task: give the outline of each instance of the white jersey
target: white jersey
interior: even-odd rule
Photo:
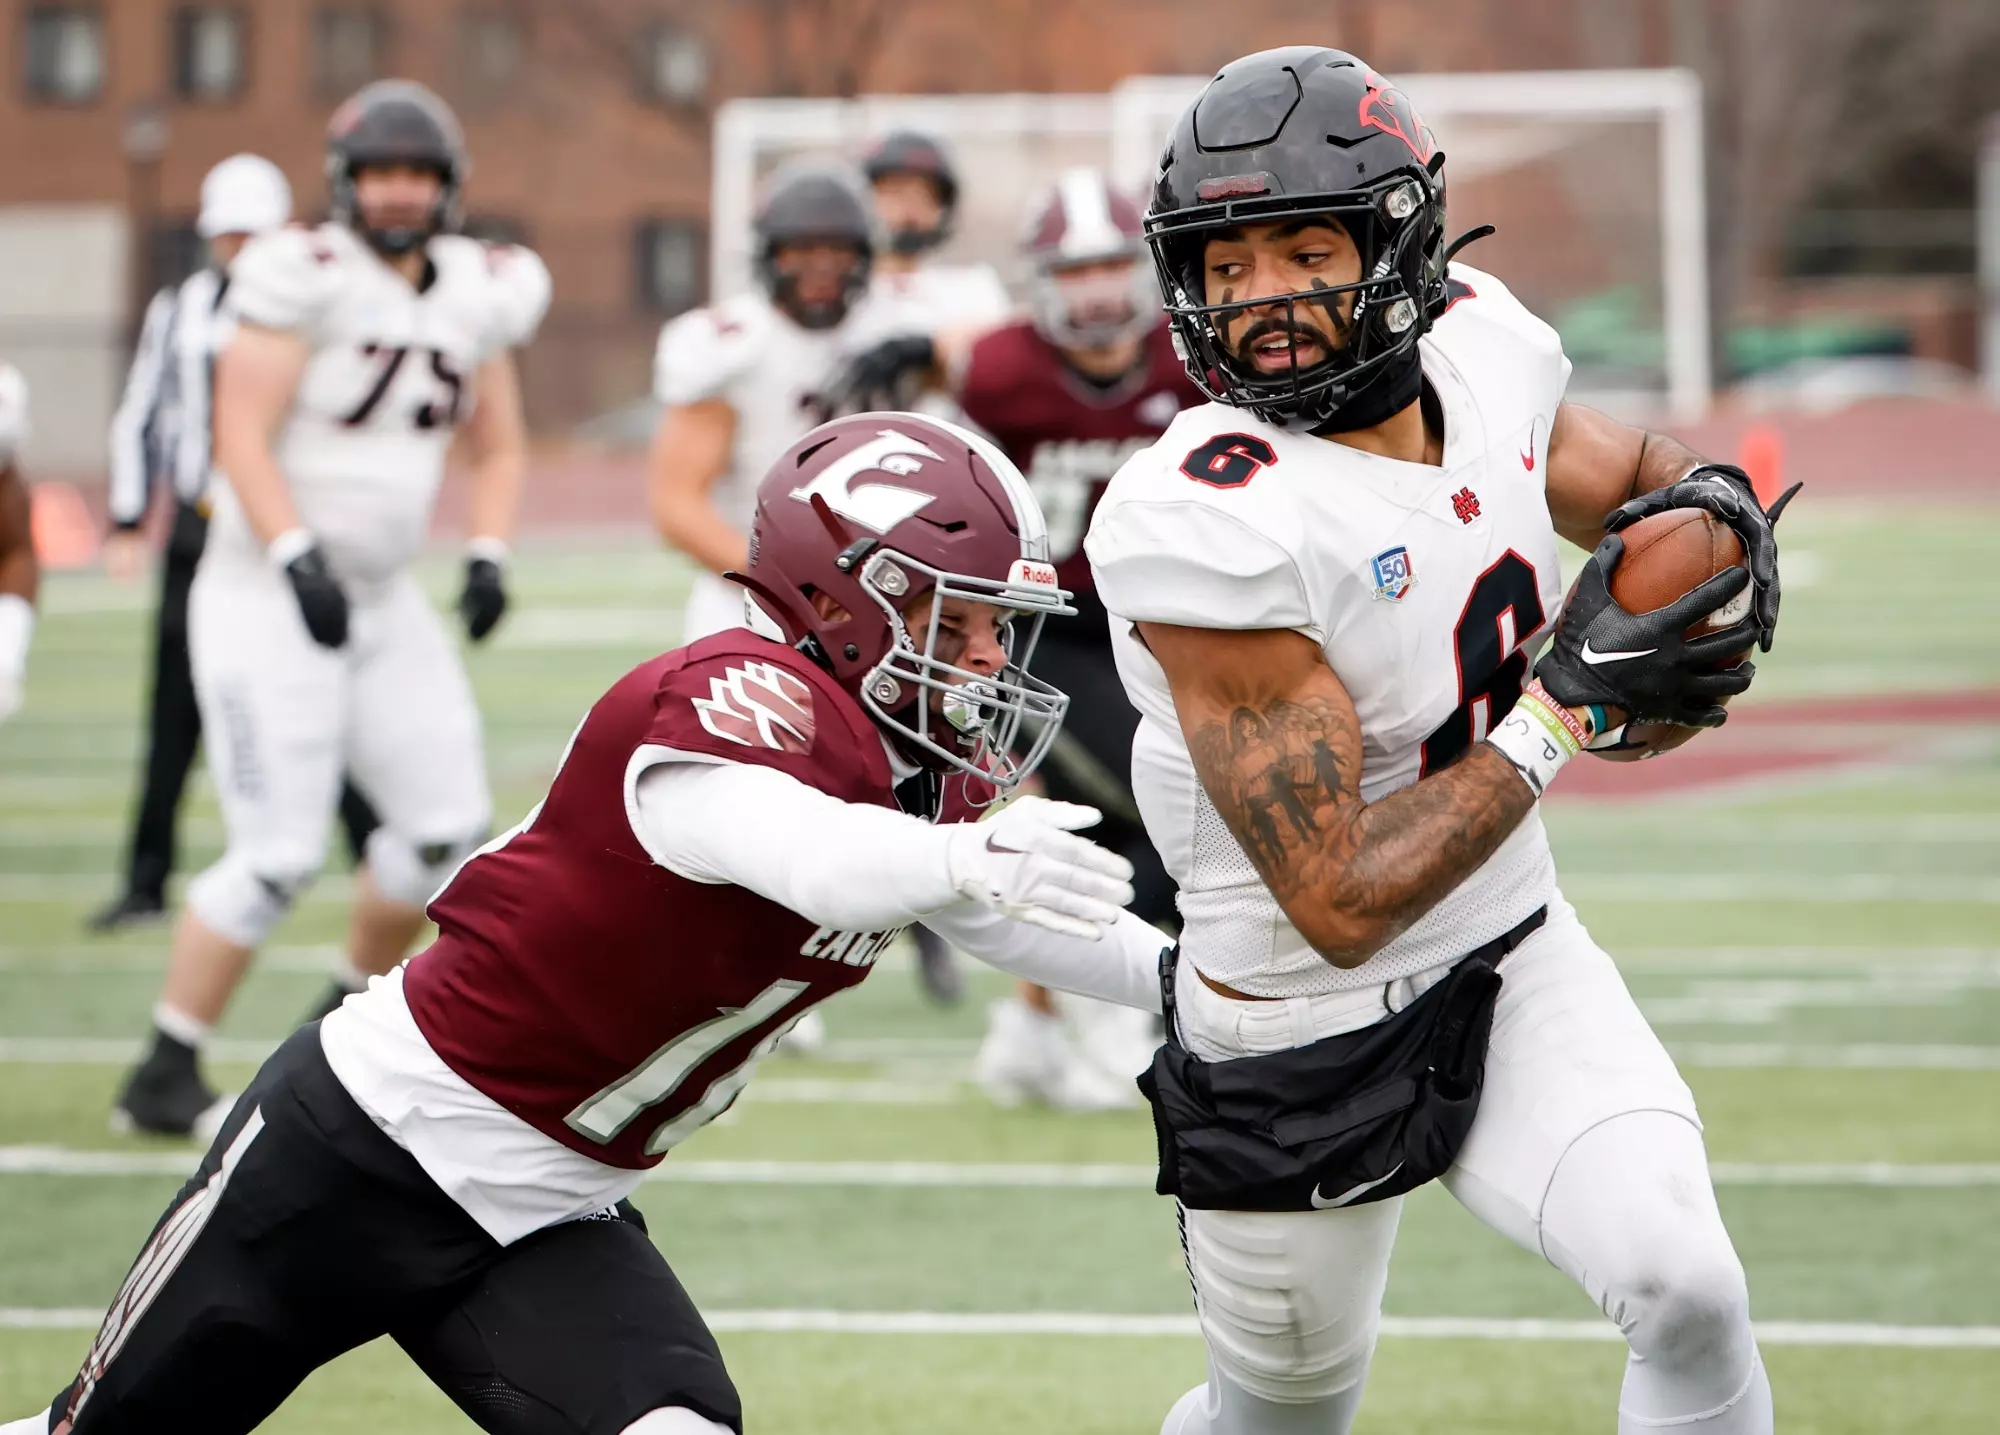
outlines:
[[[747,534],[750,527],[759,483],[778,458],[816,423],[810,400],[826,391],[848,357],[855,353],[852,311],[840,326],[815,330],[801,327],[760,292],[742,294],[670,320],[660,334],[655,359],[654,394],[664,405],[677,406],[721,399],[736,413],[729,465],[709,493],[720,515]]]
[[[531,338],[548,304],[551,280],[533,251],[446,234],[428,241],[429,282],[413,286],[345,225],[329,223],[314,229],[286,228],[253,239],[232,263],[227,308],[247,323],[298,334],[312,351],[274,451],[303,524],[318,536],[336,573],[363,595],[381,588],[422,549],[453,432],[472,410],[474,375],[487,360]],[[257,543],[226,482],[217,482],[214,546],[255,549]]]
[[[1184,953],[1201,972],[1255,996],[1294,996],[1371,986],[1448,963],[1513,926],[1552,898],[1556,876],[1539,812],[1531,812],[1488,860],[1366,964],[1342,971],[1318,956],[1289,921],[1198,781],[1163,670],[1132,634],[1133,621],[1228,629],[1293,629],[1315,641],[1357,707],[1363,743],[1362,798],[1372,803],[1451,762],[1513,706],[1531,654],[1559,610],[1562,594],[1556,539],[1543,490],[1549,434],[1571,370],[1557,335],[1489,275],[1453,265],[1453,303],[1421,343],[1422,368],[1443,409],[1443,465],[1405,463],[1264,423],[1245,411],[1215,403],[1182,412],[1159,441],[1124,465],[1097,508],[1085,546],[1113,624],[1117,662],[1129,696],[1143,717],[1133,752],[1133,787],[1150,836],[1180,888]],[[1252,813],[1275,837],[1290,794],[1270,791]],[[1313,782],[1313,754],[1280,750],[1274,757]]]
[[[953,332],[981,332],[1008,321],[1013,305],[996,271],[987,264],[925,264],[905,273],[890,273],[877,268],[851,322],[859,349],[896,337],[917,334],[931,336]]]

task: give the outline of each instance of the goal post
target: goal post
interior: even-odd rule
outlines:
[[[1490,222],[1499,232],[1466,252],[1466,261],[1498,274],[1529,307],[1557,326],[1576,366],[1572,394],[1624,414],[1696,417],[1712,400],[1701,86],[1692,71],[1668,69],[1414,75],[1397,78],[1446,151],[1450,235]],[[1031,197],[1066,165],[1097,164],[1142,198],[1173,122],[1207,80],[1199,76],[1140,76],[1100,95],[870,96],[849,100],[734,100],[719,110],[715,132],[711,267],[715,295],[738,293],[751,283],[749,227],[758,187],[777,167],[801,159],[852,163],[870,138],[894,127],[935,133],[951,149],[962,178],[961,213],[945,258],[990,262],[1012,284],[1022,279],[1015,248]]]

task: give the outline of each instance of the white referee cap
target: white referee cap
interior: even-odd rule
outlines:
[[[270,161],[256,154],[240,153],[218,163],[203,180],[197,230],[205,240],[232,233],[253,234],[283,226],[291,218],[292,194],[283,173]]]

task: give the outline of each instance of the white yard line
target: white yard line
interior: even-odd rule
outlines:
[[[1200,1334],[1194,1315],[1150,1315],[1067,1312],[974,1313],[767,1309],[704,1311],[705,1322],[718,1333],[817,1333],[900,1336],[1023,1336],[1193,1339]],[[1871,1347],[1953,1349],[2000,1349],[2000,1326],[1923,1326],[1861,1323],[1765,1322],[1757,1324],[1758,1339],[1766,1346]],[[1380,1332],[1391,1339],[1619,1343],[1623,1336],[1605,1321],[1460,1317],[1384,1316]],[[103,1312],[85,1308],[0,1307],[0,1329],[95,1330]]]
[[[947,1067],[935,1079],[845,1080],[772,1076],[752,1083],[741,1098],[748,1103],[842,1104],[928,1106],[954,1103],[969,1096],[959,1069],[976,1051],[976,1042],[954,1038],[906,1042],[893,1039],[830,1044],[823,1057],[834,1062],[901,1061],[938,1063]],[[2000,1045],[1932,1044],[1669,1043],[1669,1050],[1685,1068],[1829,1070],[2000,1070]],[[0,1036],[0,1064],[126,1066],[141,1057],[144,1043],[135,1038],[77,1038]],[[277,1047],[278,1039],[219,1039],[205,1049],[212,1060],[259,1064]]]
[[[109,873],[18,873],[0,873],[0,902],[19,901],[105,901],[114,895],[118,884],[116,877]],[[297,905],[315,905],[347,902],[352,881],[346,873],[328,873],[318,878],[297,900]],[[4,803],[4,793],[0,793],[0,803]]]
[[[664,1184],[961,1189],[1153,1189],[1154,1168],[1132,1163],[968,1163],[909,1161],[682,1160],[666,1160],[647,1174],[647,1182]],[[1754,1187],[1823,1186],[1929,1189],[2000,1187],[2000,1164],[1809,1163],[1715,1163],[1711,1170],[1717,1185]],[[0,1175],[41,1175],[78,1177],[185,1176],[195,1168],[200,1154],[191,1148],[168,1150],[94,1150],[35,1145],[0,1146]]]

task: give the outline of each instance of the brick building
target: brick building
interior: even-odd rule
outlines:
[[[1098,0],[238,0],[213,4],[160,0],[0,0],[0,352],[42,343],[69,390],[108,402],[136,301],[199,253],[190,231],[200,175],[226,153],[255,148],[285,168],[308,215],[322,203],[321,128],[333,104],[371,77],[402,74],[436,86],[462,113],[475,165],[467,197],[474,227],[524,238],[545,254],[556,279],[556,306],[526,365],[532,419],[547,429],[633,397],[646,387],[646,353],[661,317],[700,300],[705,281],[711,114],[730,96],[1105,90],[1130,74],[1203,72],[1245,50],[1306,40],[1347,45],[1389,69],[1465,70],[1671,64],[1703,45],[1712,0]]]

